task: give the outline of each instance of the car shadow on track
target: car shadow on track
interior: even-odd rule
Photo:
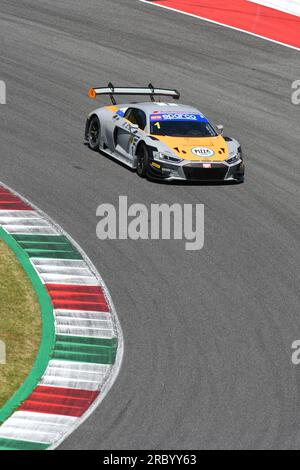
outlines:
[[[244,183],[242,180],[241,182],[235,181],[171,181],[157,180],[153,178],[148,177],[147,180],[150,184],[151,183],[175,186],[228,186],[239,185]]]

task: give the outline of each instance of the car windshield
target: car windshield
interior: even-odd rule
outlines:
[[[165,118],[164,115],[152,115],[150,118],[150,131],[152,135],[168,136],[173,137],[193,137],[197,138],[202,137],[208,137],[217,136],[217,134],[213,128],[207,120],[201,116],[195,115],[185,115],[184,119],[175,119]]]

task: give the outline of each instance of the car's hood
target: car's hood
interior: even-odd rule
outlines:
[[[183,159],[193,161],[222,161],[227,160],[229,156],[228,144],[222,136],[203,138],[188,138],[168,137],[155,135],[154,137],[166,145],[168,149]]]

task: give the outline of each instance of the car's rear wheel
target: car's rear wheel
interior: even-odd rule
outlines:
[[[149,163],[149,151],[146,145],[145,144],[141,144],[138,149],[137,154],[137,170],[136,168],[137,173],[141,178],[145,178],[147,176],[147,172]]]
[[[90,121],[88,131],[87,137],[88,139],[88,144],[91,149],[95,151],[99,151],[100,141],[100,122],[97,116],[93,116]]]

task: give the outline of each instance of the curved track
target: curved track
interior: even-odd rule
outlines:
[[[122,449],[151,448],[291,448],[300,446],[300,426],[299,371],[291,362],[291,342],[300,338],[299,302],[299,154],[300,142],[299,127],[300,107],[292,106],[290,100],[291,82],[300,77],[300,53],[231,30],[144,5],[134,0],[42,0],[2,0],[0,16],[1,52],[1,78],[7,81],[8,105],[1,107],[1,179],[44,209],[80,243],[102,274],[114,299],[125,337],[125,357],[119,378],[100,408],[63,444],[61,448]],[[139,180],[136,175],[104,157],[96,155],[82,145],[85,115],[94,105],[85,97],[89,85],[106,83],[110,80],[123,84],[146,85],[150,80],[162,86],[173,86],[182,90],[182,101],[197,104],[212,119],[226,124],[226,132],[238,138],[243,144],[247,162],[247,182],[239,186],[166,186]],[[99,242],[96,237],[96,207],[103,202],[117,204],[119,194],[129,196],[129,202],[204,203],[206,208],[206,247],[200,252],[184,252],[182,242]]]

